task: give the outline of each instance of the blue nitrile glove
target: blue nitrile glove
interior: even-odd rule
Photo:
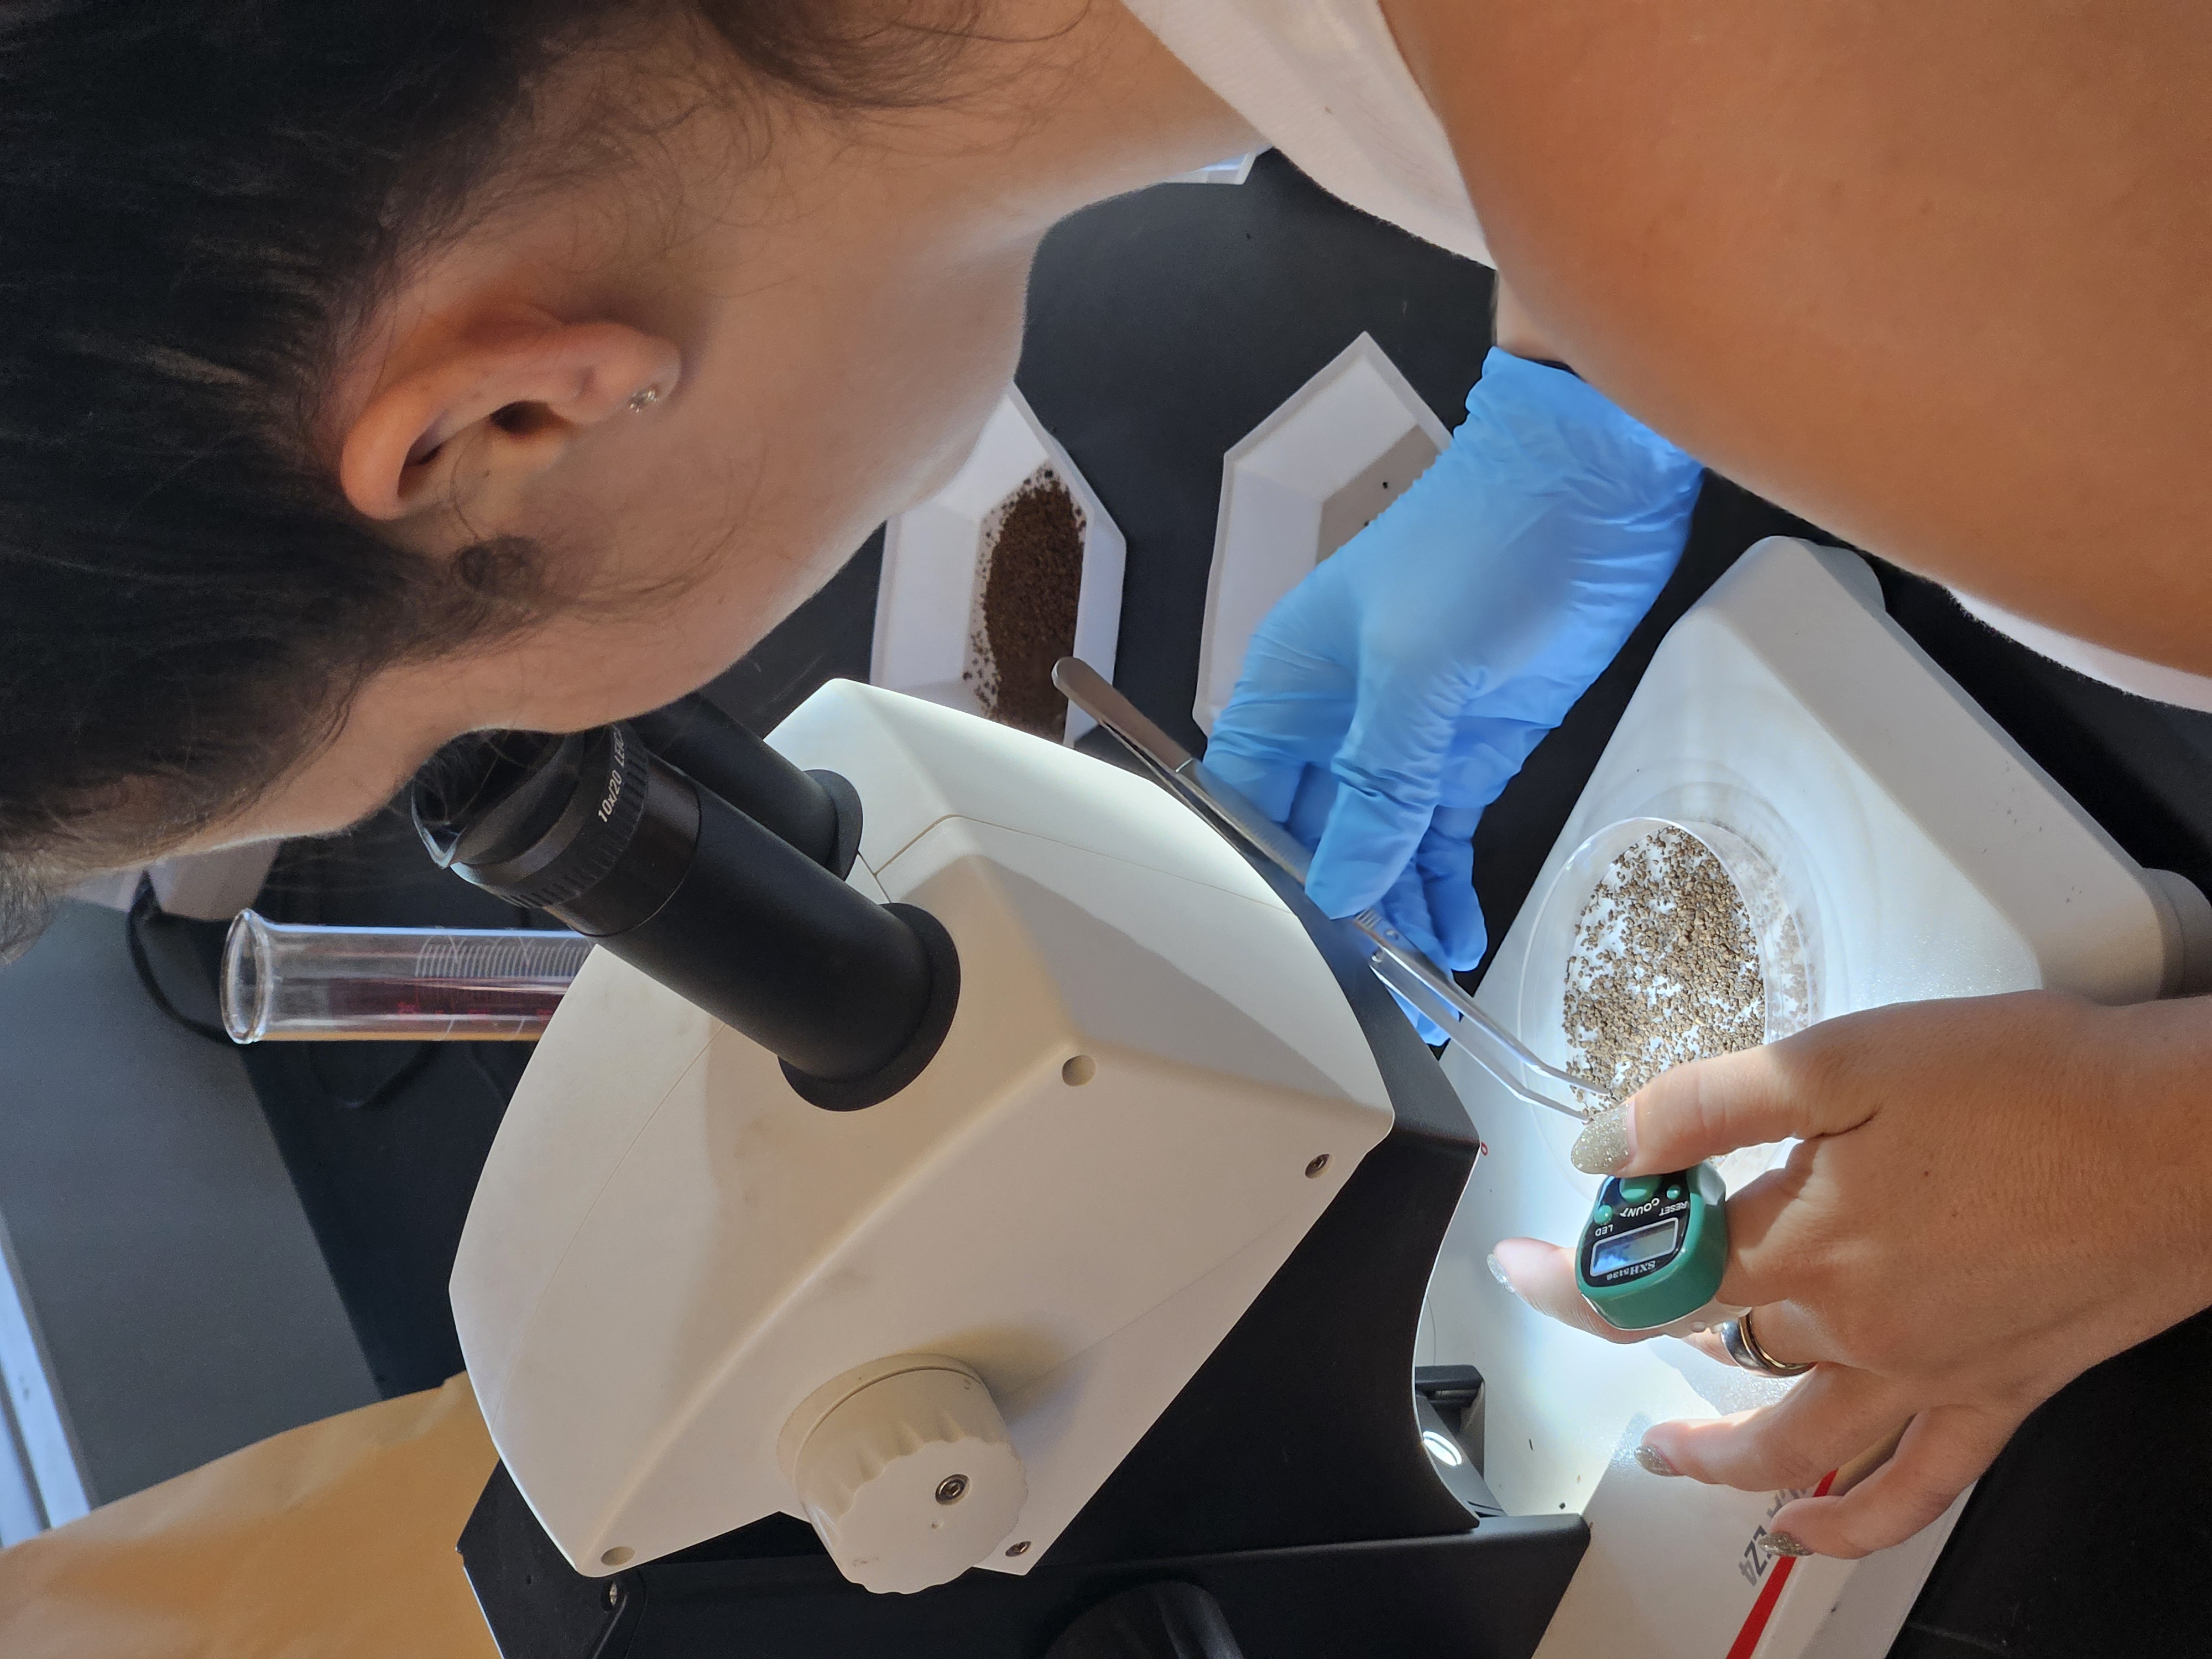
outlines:
[[[1619,650],[1674,569],[1703,475],[1698,463],[1570,374],[1492,349],[1452,444],[1402,497],[1286,594],[1255,630],[1233,699],[1214,726],[1205,763],[1316,850],[1307,891],[1328,915],[1348,917],[1373,904],[1431,957],[1455,971],[1473,967],[1484,954],[1486,931],[1472,887],[1472,835],[1480,814]]]

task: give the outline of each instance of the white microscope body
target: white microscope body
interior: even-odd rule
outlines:
[[[1237,1321],[1394,1120],[1368,1040],[1301,923],[1227,843],[1149,781],[1050,744],[915,700],[840,681],[816,694],[772,738],[789,759],[843,775],[866,803],[855,887],[934,914],[959,950],[960,1001],[943,1047],[914,1084],[866,1110],[825,1111],[793,1093],[774,1056],[602,950],[593,954],[540,1044],[483,1170],[451,1283],[461,1343],[493,1441],[540,1524],[580,1572],[609,1574],[783,1510],[811,1521],[845,1575],[875,1590],[919,1590],[977,1565],[1018,1574],[1033,1565]]]

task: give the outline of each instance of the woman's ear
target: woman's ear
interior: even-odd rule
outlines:
[[[615,322],[565,323],[549,318],[482,335],[450,336],[379,389],[356,418],[343,441],[339,461],[340,485],[352,507],[374,520],[398,522],[454,509],[483,528],[505,523],[520,505],[531,481],[558,463],[578,436],[601,421],[647,412],[670,397],[681,371],[673,343]]]

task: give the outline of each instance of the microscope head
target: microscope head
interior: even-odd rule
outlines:
[[[495,1141],[471,1208],[452,1286],[462,1345],[495,1443],[539,1522],[579,1571],[603,1575],[783,1511],[811,1521],[846,1576],[874,1589],[916,1590],[976,1566],[1018,1574],[1034,1565],[1211,1354],[1394,1122],[1389,1097],[1359,1022],[1302,921],[1217,833],[1148,781],[1061,747],[917,700],[839,681],[818,692],[775,733],[774,746],[798,766],[832,770],[864,806],[855,858],[842,883],[803,854],[764,878],[750,856],[724,855],[720,898],[679,877],[639,927],[684,936],[656,958],[607,929],[541,1042]],[[827,1001],[874,1042],[818,1045],[795,1061],[787,1028],[828,1032]],[[884,1051],[913,1056],[919,1030],[928,1052],[886,1093]],[[729,805],[670,766],[712,818]],[[923,942],[916,957],[848,902]],[[854,995],[840,962],[875,978]]]

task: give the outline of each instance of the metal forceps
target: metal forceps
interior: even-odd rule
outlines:
[[[1367,964],[1379,980],[1433,1022],[1504,1089],[1519,1099],[1582,1121],[1613,1101],[1605,1091],[1544,1061],[1484,1013],[1449,975],[1370,907],[1347,921],[1372,947]],[[1312,857],[1308,849],[1149,720],[1090,665],[1073,656],[1058,660],[1051,675],[1055,687],[1131,750],[1178,796],[1304,884]],[[1528,1073],[1554,1087],[1552,1094],[1525,1081]],[[1583,1096],[1596,1103],[1585,1107],[1568,1103]]]

